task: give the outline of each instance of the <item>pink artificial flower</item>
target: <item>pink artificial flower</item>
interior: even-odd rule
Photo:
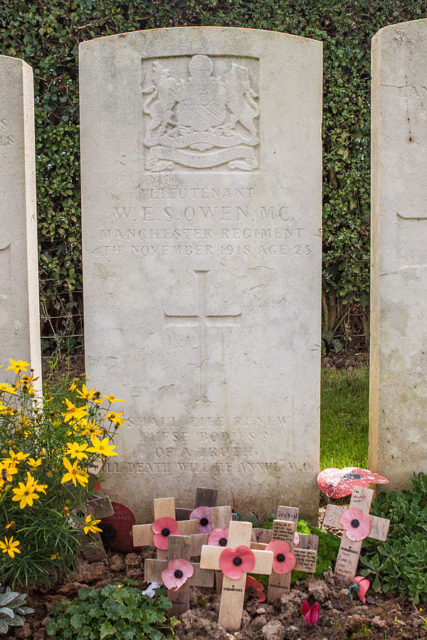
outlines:
[[[266,596],[263,585],[257,580],[251,576],[247,575],[246,582],[245,591],[249,596],[253,596],[258,602],[262,602],[266,601]]]
[[[353,580],[349,588],[350,597],[353,598],[353,591],[357,591],[356,592],[359,598],[362,602],[366,604],[366,600],[365,595],[370,586],[370,583],[368,579],[362,576],[356,576]]]
[[[290,546],[286,541],[280,540],[273,540],[267,545],[266,550],[274,552],[273,563],[273,571],[278,574],[285,574],[290,572],[295,566],[296,562],[296,558],[294,554],[290,552]]]
[[[162,550],[168,550],[168,539],[169,535],[179,535],[178,525],[176,520],[172,518],[168,517],[164,517],[156,520],[152,525],[152,530],[155,535],[153,537],[153,543],[156,548]]]
[[[304,601],[304,602],[301,608],[301,612],[303,613],[307,625],[312,626],[316,625],[319,621],[319,617],[320,607],[311,594],[308,599]]]
[[[217,528],[212,531],[208,537],[208,545],[226,547],[228,540],[228,528],[225,529]]]
[[[300,539],[299,535],[296,531],[294,534],[294,540],[293,538],[294,546],[298,546]]]
[[[353,541],[361,541],[367,537],[371,530],[371,523],[370,516],[365,514],[359,508],[350,508],[345,510],[340,519],[342,525],[348,538]]]
[[[177,590],[184,585],[187,580],[192,577],[194,573],[194,569],[191,563],[184,559],[174,559],[169,561],[167,569],[163,570],[161,574],[163,584],[167,587],[168,590]]]
[[[255,557],[250,548],[244,545],[241,545],[235,549],[229,548],[224,549],[220,554],[219,563],[220,568],[224,575],[233,580],[237,580],[245,573],[247,573],[253,570],[255,565]]]
[[[193,510],[190,514],[189,519],[191,520],[195,519],[198,520],[198,533],[210,533],[212,529],[211,524],[210,515],[210,511],[209,507],[205,506],[199,506]]]

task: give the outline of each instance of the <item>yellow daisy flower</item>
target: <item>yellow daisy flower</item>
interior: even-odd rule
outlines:
[[[13,541],[13,537],[12,535],[9,539],[5,536],[4,542],[0,540],[0,549],[1,549],[3,553],[8,553],[9,556],[13,559],[15,554],[19,554],[20,550],[17,548],[20,544],[21,543],[17,540]]]
[[[35,487],[33,482],[28,482],[25,484],[19,481],[19,488],[13,488],[12,490],[15,495],[12,497],[12,501],[20,501],[20,507],[22,510],[26,506],[33,506],[33,501],[40,497],[35,492]]]
[[[81,391],[77,389],[76,393],[83,399],[89,401],[93,399],[95,395],[95,388],[94,388],[89,391],[86,386],[85,384],[82,385],[82,389]]]
[[[124,420],[121,416],[123,415],[123,411],[118,413],[115,413],[111,411],[105,416],[105,418],[118,425],[123,425],[123,420]]]
[[[78,420],[87,415],[87,405],[82,407],[77,407],[66,398],[65,401],[67,405],[67,411],[63,415],[66,422],[73,420]]]
[[[92,452],[97,453],[104,456],[112,456],[118,454],[114,450],[115,446],[109,444],[109,440],[106,436],[102,441],[95,436],[91,437],[92,446],[87,449],[88,452]]]
[[[19,374],[21,371],[25,371],[30,365],[30,363],[20,360],[15,360],[11,358],[9,359],[10,365],[6,370],[13,370],[15,374]]]
[[[96,526],[101,520],[99,519],[92,519],[92,515],[88,515],[87,517],[86,515],[85,521],[86,525],[84,527],[84,532],[86,535],[90,532],[94,533],[102,531],[102,529]]]
[[[14,388],[9,386],[7,383],[0,383],[0,393],[7,393],[17,395],[17,394]]]
[[[113,396],[115,395],[104,395],[103,398],[104,399],[111,403],[122,401],[125,401],[122,399],[118,399]]]
[[[77,459],[72,465],[66,457],[63,458],[63,463],[68,472],[63,476],[61,480],[61,484],[71,480],[76,487],[78,483],[83,486],[88,483],[88,473],[81,469],[77,466],[78,462]]]
[[[66,455],[69,455],[71,459],[75,458],[80,461],[81,460],[88,457],[86,453],[83,452],[88,448],[88,443],[82,444],[77,443],[79,442],[72,442],[74,443],[67,442],[67,448]]]
[[[37,467],[41,465],[42,463],[42,459],[40,458],[39,457],[36,461],[35,459],[30,457],[26,462],[27,462],[28,466],[30,466],[33,471],[35,471]]]
[[[94,435],[98,435],[103,433],[102,429],[99,428],[95,421],[86,422],[86,425],[83,431],[82,430],[82,435],[90,435],[90,436]]]

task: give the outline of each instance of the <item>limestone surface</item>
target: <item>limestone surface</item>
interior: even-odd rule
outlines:
[[[0,274],[0,364],[8,364],[9,358],[20,359],[31,363],[37,376],[41,375],[40,328],[39,311],[35,170],[34,115],[33,76],[31,67],[22,60],[0,55]],[[4,379],[4,367],[0,376]]]
[[[408,488],[413,472],[427,471],[427,320],[427,89],[427,19],[388,26],[377,33],[372,42],[372,241],[371,334],[370,423],[370,468],[388,477],[391,483],[383,488],[387,490]]]
[[[234,504],[239,511],[261,517],[276,510],[277,504],[298,504],[306,518],[317,515],[316,478],[319,456],[320,299],[321,269],[321,129],[322,49],[320,42],[289,35],[258,30],[211,27],[194,27],[134,32],[87,41],[80,46],[83,238],[86,369],[89,383],[125,399],[128,421],[115,438],[119,457],[108,462],[106,488],[112,498],[132,506],[139,522],[150,519],[152,497],[176,496],[178,505],[192,504],[196,485],[219,488],[218,504]]]

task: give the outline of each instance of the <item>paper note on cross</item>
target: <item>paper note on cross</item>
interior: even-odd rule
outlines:
[[[155,546],[157,550],[157,559],[167,559],[168,537],[175,534],[188,535],[194,534],[198,532],[198,524],[196,520],[181,521],[177,522],[175,519],[175,498],[162,498],[153,500],[154,510],[154,524],[134,525],[132,529],[133,540],[134,546]]]
[[[252,524],[247,522],[230,521],[227,545],[223,547],[204,545],[201,552],[200,566],[205,569],[221,570],[224,575],[222,588],[218,622],[228,631],[236,631],[240,628],[243,609],[247,573],[271,575],[273,560],[273,552],[267,551],[250,549]]]
[[[296,544],[295,535],[299,512],[298,508],[292,507],[278,506],[278,514],[286,519],[274,519],[272,530],[254,529],[253,540],[262,540],[262,542],[252,542],[251,548],[260,549],[271,548],[274,554],[273,569],[269,579],[267,598],[269,602],[278,601],[284,593],[290,593],[292,569],[309,573],[314,573],[316,569],[318,541],[318,536],[307,534],[298,534]],[[281,543],[285,542],[286,546]]]
[[[167,560],[151,559],[146,559],[144,563],[144,579],[153,582],[163,582],[166,586],[170,585],[174,587],[168,589],[168,597],[172,603],[172,607],[169,611],[169,615],[180,615],[190,608],[190,592],[191,586],[206,587],[214,587],[214,571],[200,568],[200,563],[190,563],[190,536],[182,536],[170,535],[168,543],[168,553]]]
[[[385,519],[370,515],[369,512],[374,492],[370,489],[356,486],[353,491],[348,509],[337,505],[328,504],[326,510],[323,524],[338,529],[345,529],[341,542],[334,573],[341,580],[349,584],[356,575],[363,540],[367,537],[383,541],[387,538],[390,521]]]

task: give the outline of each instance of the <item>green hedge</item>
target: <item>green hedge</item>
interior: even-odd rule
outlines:
[[[369,249],[370,39],[382,26],[425,17],[425,0],[196,0],[4,0],[0,4],[1,54],[23,58],[33,66],[35,77],[38,200],[42,308],[46,317],[44,333],[80,334],[81,304],[81,242],[80,235],[78,81],[78,43],[96,37],[140,29],[189,25],[220,25],[267,29],[320,39],[324,44],[324,331],[330,342],[351,323],[351,309],[358,304],[365,333],[369,280]],[[71,338],[66,346],[72,350],[76,342]]]

